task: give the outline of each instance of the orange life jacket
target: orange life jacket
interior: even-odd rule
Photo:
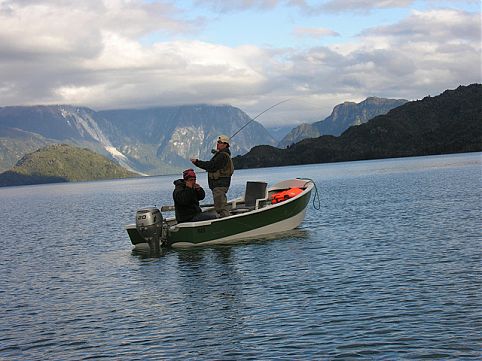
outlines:
[[[303,192],[303,190],[299,188],[290,188],[290,189],[273,194],[271,198],[272,198],[271,203],[274,204],[281,202],[294,197],[299,194]]]

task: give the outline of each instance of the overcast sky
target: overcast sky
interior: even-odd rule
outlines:
[[[346,101],[359,102],[370,96],[417,99],[476,82],[481,84],[481,0],[329,0],[319,1],[297,0],[184,0],[180,1],[132,0],[0,0],[0,106],[44,104],[78,104],[97,110],[201,103],[233,105],[254,116],[279,101],[290,99],[257,119],[265,126],[292,125],[324,119],[336,104]]]

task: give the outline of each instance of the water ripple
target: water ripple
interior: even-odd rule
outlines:
[[[7,215],[12,208],[25,217],[3,217],[0,227],[3,236],[0,263],[0,360],[91,360],[104,359],[127,360],[214,360],[218,359],[269,360],[328,359],[332,360],[443,359],[480,359],[482,346],[480,306],[481,292],[481,219],[480,154],[336,164],[238,172],[231,191],[241,193],[246,179],[263,176],[276,180],[301,174],[317,180],[323,207],[318,213],[311,204],[302,227],[281,237],[195,250],[167,251],[158,259],[147,259],[131,254],[123,225],[131,222],[136,209],[152,203],[152,196],[159,197],[159,204],[170,203],[172,177],[105,182],[39,186],[0,189],[2,214]]]

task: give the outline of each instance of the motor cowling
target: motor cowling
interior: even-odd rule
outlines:
[[[163,220],[162,215],[159,209],[152,207],[141,209],[136,212],[136,228],[139,233],[142,237],[148,241],[154,237],[160,237],[162,232],[162,222]]]

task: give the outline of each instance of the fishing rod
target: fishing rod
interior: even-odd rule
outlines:
[[[288,98],[273,105],[268,108],[260,113],[250,120],[243,126],[230,137],[230,140],[248,125],[253,121],[266,112],[275,107],[291,99]]]

